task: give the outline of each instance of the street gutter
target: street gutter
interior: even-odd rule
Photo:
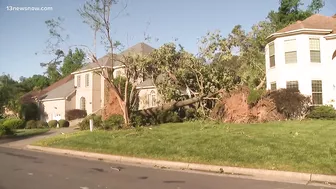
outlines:
[[[265,179],[274,181],[289,182],[311,184],[324,185],[328,185],[330,187],[336,188],[336,176],[331,175],[327,175],[308,173],[290,172],[284,171],[280,171],[257,169],[244,168],[223,166],[209,165],[190,163],[181,162],[177,162],[158,160],[129,157],[112,155],[78,151],[73,150],[44,147],[39,146],[27,145],[27,149],[31,150],[35,150],[52,153],[61,154],[71,155],[77,157],[94,159],[104,161],[120,163],[133,164],[154,167],[158,167],[164,169],[187,170],[206,172],[237,176],[243,176],[248,178],[261,179]]]

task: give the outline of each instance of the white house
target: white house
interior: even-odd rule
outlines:
[[[271,35],[267,38],[268,42],[265,48],[266,68],[266,75],[267,89],[271,90],[283,88],[297,88],[303,94],[311,96],[314,105],[330,104],[336,107],[336,50],[336,16],[330,17],[316,14],[306,19],[294,23]]]
[[[105,79],[98,73],[102,69],[95,63],[89,63],[89,64],[78,70],[66,77],[46,88],[40,91],[33,91],[24,95],[21,99],[26,102],[38,102],[40,110],[45,113],[41,115],[41,119],[46,121],[53,120],[65,119],[65,111],[73,109],[79,109],[86,110],[87,114],[100,113],[105,109],[109,102],[106,93],[107,87]],[[144,81],[139,77],[139,84],[136,89],[139,90],[139,109],[144,109],[155,106],[160,105],[160,97],[156,88],[150,78]],[[97,60],[103,69],[107,70],[113,67],[114,69],[114,77],[124,74],[124,65],[119,61],[112,61],[111,56],[108,54]],[[122,52],[118,55],[124,55],[132,53],[146,55],[152,52],[155,49],[144,43],[139,43]]]

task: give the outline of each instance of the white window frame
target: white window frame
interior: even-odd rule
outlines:
[[[289,39],[284,41],[284,46],[285,60],[285,64],[293,64],[297,63],[297,44],[296,39]],[[288,61],[288,57],[290,53],[294,53],[295,55],[295,60],[291,61]]]
[[[90,74],[85,74],[85,87],[89,87],[90,85]]]
[[[76,83],[77,81],[77,88],[80,88],[81,86],[81,75],[77,75],[76,79],[77,79]]]
[[[309,46],[310,62],[313,63],[321,63],[321,43],[320,38],[316,37],[312,37],[310,38],[309,39]],[[319,52],[319,61],[312,61],[312,51],[316,51]],[[317,41],[317,46],[315,47],[314,48],[312,42],[313,40],[317,40],[318,42]]]
[[[273,42],[269,44],[269,60],[270,68],[274,68],[276,66],[275,57],[275,43]],[[271,64],[272,57],[274,57],[274,65]],[[272,46],[273,48],[274,49],[271,48]]]

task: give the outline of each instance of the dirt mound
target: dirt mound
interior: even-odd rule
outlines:
[[[260,100],[252,107],[249,105],[247,100],[249,95],[250,91],[247,87],[242,87],[232,92],[227,96],[223,97],[222,99],[215,107],[212,111],[211,116],[213,118],[224,122],[237,123],[248,123],[263,122],[279,120],[285,119],[283,115],[277,112],[276,106],[271,98],[264,98]]]
[[[110,89],[106,89],[108,90],[105,90],[105,106],[102,115],[103,120],[105,120],[111,116],[111,115],[116,114],[123,115],[122,109],[121,109],[117,98],[115,93]]]

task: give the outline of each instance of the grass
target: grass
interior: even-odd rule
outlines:
[[[28,137],[41,134],[45,133],[51,129],[48,128],[44,128],[40,129],[20,129],[16,130],[14,136],[17,137]]]
[[[36,145],[94,152],[119,155],[187,162],[254,168],[256,168],[326,174],[336,174],[336,121],[309,120],[305,121],[272,122],[272,123],[246,125],[240,124],[220,124],[205,122],[190,122],[174,124],[165,124],[157,127],[138,129],[113,131],[109,132],[103,131],[94,131],[96,132],[83,131],[71,134],[63,135],[39,141]]]

